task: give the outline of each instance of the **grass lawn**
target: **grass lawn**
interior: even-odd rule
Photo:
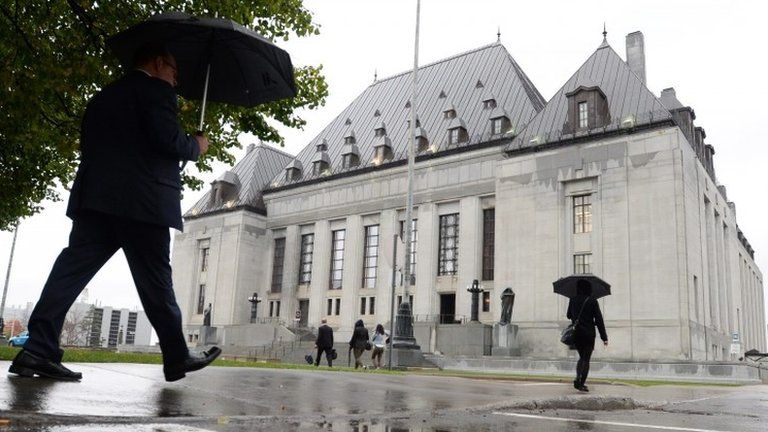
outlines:
[[[409,374],[491,380],[530,381],[571,382],[572,377],[490,373],[479,372],[429,369],[410,370],[406,371],[381,369],[377,370],[366,370],[342,367],[327,368],[323,366],[322,370],[326,371],[370,373],[400,375]],[[162,364],[162,357],[158,354],[144,353],[119,353],[115,351],[72,348],[67,348],[62,362],[79,363],[127,363]],[[217,359],[212,365],[219,366],[306,370],[317,370],[314,366],[303,364],[296,364],[260,361],[248,361]],[[739,384],[718,384],[677,381],[606,379],[598,379],[589,379],[595,383],[626,385],[646,387],[661,385],[692,386],[739,386]],[[12,360],[20,348],[0,346],[0,360]]]

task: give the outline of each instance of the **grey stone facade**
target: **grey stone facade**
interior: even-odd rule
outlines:
[[[500,104],[527,103],[535,115],[513,131],[495,137],[474,129],[488,126],[481,102],[488,92],[466,93],[477,100],[478,114],[470,114],[474,102],[461,101],[471,139],[464,145],[452,146],[440,130],[444,105],[435,91],[435,102],[421,101],[420,125],[431,138],[430,149],[420,154],[415,169],[414,199],[417,228],[415,284],[410,291],[417,324],[445,320],[448,301],[453,302],[449,325],[467,325],[471,298],[466,288],[483,274],[484,210],[494,209],[493,279],[480,282],[488,294],[486,311],[481,307],[480,321],[491,326],[499,319],[502,291],[510,286],[516,294],[512,324],[516,325],[521,356],[564,359],[574,356],[558,341],[565,324],[566,299],[552,293],[552,282],[579,269],[592,272],[612,284],[612,295],[600,300],[610,340],[609,349],[596,349],[595,358],[641,361],[660,360],[725,361],[739,357],[730,353],[732,340],[739,339],[738,351],[766,349],[762,274],[755,264],[753,250],[736,223],[735,207],[715,179],[710,158],[702,160],[703,137],[699,140],[670,112],[679,108],[662,104],[604,41],[588,62],[611,65],[616,76],[577,73],[547,105],[540,106],[526,76],[522,85],[494,87],[529,93],[529,100],[496,94]],[[201,305],[213,304],[212,326],[232,328],[230,343],[261,345],[265,340],[246,340],[249,334],[290,334],[291,327],[317,327],[323,317],[335,328],[338,341],[348,337],[357,318],[370,327],[389,322],[393,265],[398,270],[404,260],[399,236],[407,187],[406,168],[401,159],[368,162],[363,130],[356,130],[363,166],[349,173],[340,165],[342,141],[329,143],[333,169],[319,176],[287,177],[284,171],[277,172],[272,183],[262,185],[263,207],[260,211],[244,208],[188,215],[184,233],[177,234],[173,251],[174,284],[190,336],[202,323]],[[574,131],[563,126],[578,119],[566,107],[565,94],[581,86],[600,88],[611,116],[597,129]],[[456,274],[440,275],[441,217],[458,214]],[[356,101],[300,154],[310,162],[315,141],[344,132],[361,114],[354,110]],[[312,234],[311,264],[309,282],[301,284],[302,236]],[[242,327],[252,321],[251,304],[245,299],[256,291],[260,298],[255,325],[279,326],[281,332],[248,330]],[[575,217],[584,197],[588,197],[589,224]],[[446,77],[461,76],[444,64],[462,60],[457,56],[439,63]],[[366,227],[377,225],[376,248],[366,242]],[[332,269],[340,269],[340,289],[331,289]],[[344,230],[343,248],[333,240],[333,232]],[[392,263],[393,242],[398,242],[399,258]],[[481,80],[487,89],[497,85],[485,75]],[[288,167],[301,166],[309,174],[312,166],[292,162]],[[434,329],[433,325],[417,326],[417,340],[424,329]],[[376,280],[371,287],[365,287],[365,275]],[[435,343],[418,341],[426,352]],[[477,88],[474,77],[462,85]],[[389,104],[406,103],[406,95]],[[499,80],[521,75],[499,74]],[[446,82],[446,89],[462,83]],[[382,91],[368,89],[382,99]],[[403,296],[402,286],[394,294]]]

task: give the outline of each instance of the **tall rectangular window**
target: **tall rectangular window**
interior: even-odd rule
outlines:
[[[483,210],[483,240],[482,251],[483,255],[482,266],[482,280],[494,280],[494,246],[495,224],[495,208]]]
[[[489,312],[490,310],[490,292],[485,290],[482,294],[482,311],[485,312]]]
[[[449,129],[449,144],[458,144],[459,142],[459,135],[460,131],[459,128]]]
[[[360,300],[360,315],[365,315],[367,310],[367,297],[361,297]]]
[[[376,283],[377,271],[377,265],[379,238],[379,225],[365,226],[365,237],[362,288],[374,288]]]
[[[340,311],[341,298],[336,298],[335,301],[335,315],[340,315],[341,309]]]
[[[588,102],[580,102],[578,105],[579,124],[579,128],[588,128]]]
[[[197,308],[197,314],[203,314],[205,307],[205,291],[206,285],[204,284],[200,284],[199,287],[198,295]]]
[[[438,276],[449,275],[456,275],[458,270],[459,226],[459,213],[453,213],[455,214],[441,215],[439,221],[439,249],[438,272]]]
[[[273,265],[272,274],[271,293],[278,293],[282,290],[284,259],[285,247],[286,238],[277,238],[274,240],[274,244]]]
[[[591,263],[592,253],[584,253],[582,254],[574,254],[574,274],[580,274],[591,273]]]
[[[331,314],[332,316],[333,308],[333,299],[329,299],[331,298],[327,299],[327,311],[326,315],[330,316]]]
[[[375,297],[369,297],[369,314],[372,315],[375,313]]]
[[[314,241],[314,233],[301,235],[301,244],[299,278],[299,284],[309,284],[311,281],[313,255]]]
[[[416,253],[418,236],[417,223],[417,219],[412,219],[411,229],[412,233],[411,238],[411,265],[410,269],[411,273],[411,285],[415,285],[416,275]],[[400,221],[400,236],[403,240],[405,237],[405,221]]]
[[[491,123],[492,127],[492,133],[493,135],[497,135],[502,134],[503,130],[502,131],[503,120],[500,118],[496,119],[493,119]]]
[[[330,278],[329,289],[342,289],[343,259],[345,239],[345,229],[332,231],[331,259]]]
[[[201,250],[201,262],[200,271],[205,273],[208,269],[210,250],[211,249],[207,247],[202,249]]]
[[[592,231],[592,226],[591,195],[580,195],[573,197],[573,213],[574,233],[588,233]]]
[[[279,300],[274,300],[269,302],[270,306],[269,307],[269,316],[272,317],[280,317],[280,309],[281,301]]]

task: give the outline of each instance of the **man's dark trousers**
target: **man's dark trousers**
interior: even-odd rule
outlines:
[[[317,356],[315,362],[315,366],[319,366],[319,364],[321,359],[321,355],[324,351],[325,353],[327,362],[329,367],[332,367],[332,347],[318,347],[317,350]]]
[[[172,287],[171,267],[169,260],[170,235],[168,227],[141,222],[93,211],[81,211],[74,219],[68,247],[62,251],[55,262],[40,298],[29,320],[30,338],[23,349],[43,357],[60,362],[59,336],[68,310],[91,279],[118,249],[122,248],[128,263],[141,301],[148,318],[157,333],[165,365],[181,362],[188,357],[188,351],[181,327],[181,315]]]

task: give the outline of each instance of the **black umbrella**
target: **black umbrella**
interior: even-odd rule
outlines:
[[[178,70],[178,94],[188,99],[202,100],[201,116],[199,130],[203,130],[203,120],[207,101],[220,102],[249,107],[268,102],[295,96],[296,91],[291,60],[289,54],[258,34],[231,20],[216,18],[198,18],[178,11],[156,15],[109,38],[107,44],[125,67],[132,67],[135,50],[147,42],[163,42],[176,59]]]
[[[575,274],[556,280],[558,281],[553,282],[554,292],[569,298],[574,298],[577,294],[577,285],[580,280],[585,280],[590,283],[592,290],[591,297],[597,299],[611,294],[610,285],[600,278],[592,274]]]

